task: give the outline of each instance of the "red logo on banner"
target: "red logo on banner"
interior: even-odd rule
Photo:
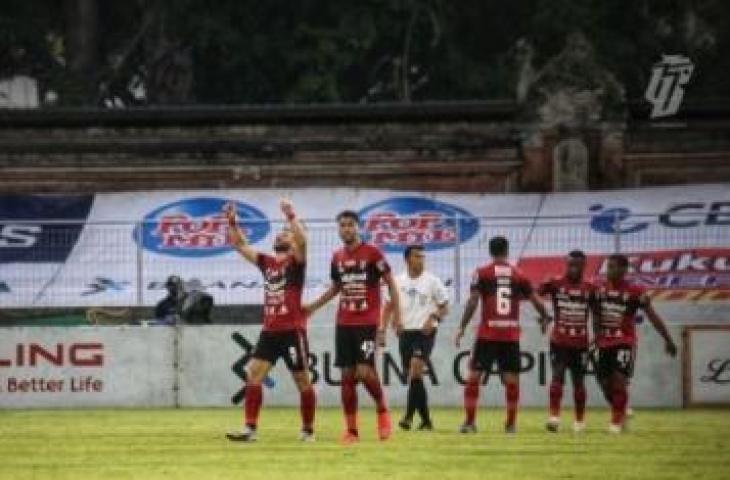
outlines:
[[[673,250],[634,253],[627,253],[630,265],[629,279],[649,289],[653,295],[663,300],[730,300],[730,249],[724,248],[707,249]],[[562,275],[564,271],[564,257],[552,256],[548,257],[524,257],[519,262],[519,266],[536,285],[550,277]],[[605,277],[608,255],[588,255],[585,275],[587,280],[597,280]]]
[[[17,343],[12,354],[0,357],[0,367],[36,367],[44,364],[61,367],[67,366],[84,367],[101,367],[104,363],[104,346],[100,343],[83,343],[57,344],[53,347],[45,346],[35,343]]]

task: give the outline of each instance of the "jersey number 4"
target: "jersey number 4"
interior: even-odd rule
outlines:
[[[371,340],[364,340],[361,345],[361,349],[363,354],[364,359],[369,359],[375,352],[375,342]]]

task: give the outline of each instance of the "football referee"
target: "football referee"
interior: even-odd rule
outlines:
[[[422,245],[409,245],[404,252],[404,256],[406,269],[394,279],[400,294],[400,305],[403,330],[399,332],[399,348],[404,372],[408,372],[408,388],[406,413],[398,425],[405,430],[410,430],[413,417],[417,410],[421,418],[418,430],[432,430],[433,426],[428,407],[427,394],[423,380],[423,376],[433,347],[437,328],[447,311],[448,297],[445,286],[438,277],[425,270],[425,253]],[[383,313],[383,323],[386,327],[392,313],[392,305],[387,301]]]

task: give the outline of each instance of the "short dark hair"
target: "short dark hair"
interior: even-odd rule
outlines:
[[[414,244],[406,246],[406,247],[403,254],[404,255],[404,259],[407,259],[413,251],[424,251],[424,246],[419,244]]]
[[[499,257],[506,256],[509,251],[509,242],[505,237],[501,236],[494,236],[489,241],[489,252],[492,257]]]
[[[579,259],[583,260],[587,259],[585,253],[581,250],[571,250],[573,251],[569,252],[568,257],[572,259]]]
[[[338,222],[343,219],[348,218],[354,220],[356,224],[357,222],[359,225],[359,217],[358,213],[352,210],[344,210],[337,214],[336,219]]]
[[[624,268],[628,268],[629,264],[628,258],[625,255],[621,254],[613,254],[609,256],[609,261],[613,261],[617,262],[620,267]]]

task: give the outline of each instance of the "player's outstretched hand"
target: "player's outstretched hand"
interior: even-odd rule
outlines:
[[[227,202],[223,207],[223,212],[227,220],[231,223],[236,223],[237,219],[236,205],[232,202]]]
[[[665,349],[665,350],[670,357],[675,357],[677,354],[677,348],[673,341],[666,342]]]
[[[283,198],[280,201],[280,208],[282,212],[287,219],[291,219],[295,217],[294,209],[293,204],[289,199]]]

